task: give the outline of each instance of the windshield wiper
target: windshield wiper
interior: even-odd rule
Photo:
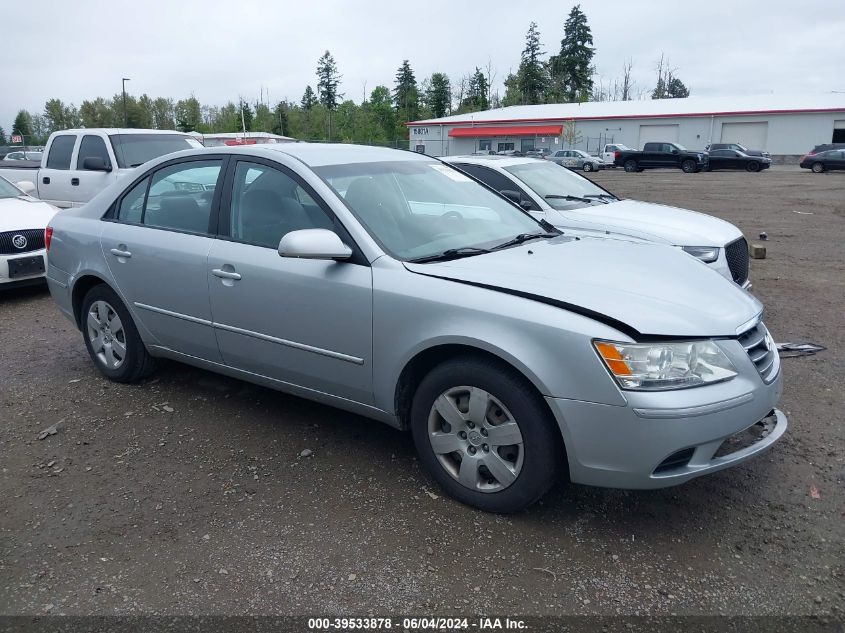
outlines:
[[[425,256],[408,260],[411,263],[423,263],[439,261],[445,261],[492,252],[488,249],[479,247],[461,247],[449,249],[437,254]]]
[[[606,199],[610,199],[608,200],[615,201],[619,199],[615,196],[607,193],[602,193],[600,194],[585,194],[584,198],[595,198],[601,200],[606,204],[609,203],[604,200]]]
[[[509,240],[495,246],[492,250],[498,250],[523,243],[530,240],[536,239],[557,237],[561,232],[548,232],[546,233],[522,233]]]
[[[549,194],[544,196],[547,199],[560,199],[570,201],[579,201],[587,203],[592,203],[591,198],[569,195]]]

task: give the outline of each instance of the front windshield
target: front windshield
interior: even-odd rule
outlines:
[[[537,221],[507,201],[456,170],[439,162],[426,160],[403,160],[315,167],[314,171],[325,180],[345,202],[368,231],[388,253],[400,259],[406,260],[430,257],[451,249],[490,248],[524,233],[543,233],[544,229]]]
[[[680,150],[683,151],[688,151],[686,147],[678,143],[673,144]]]
[[[539,162],[513,165],[504,168],[545,200],[552,208],[567,209],[572,209],[572,201],[567,201],[564,196],[572,196],[582,198],[612,198],[613,196],[587,179],[569,170],[551,162]]]
[[[202,147],[200,143],[188,135],[172,134],[114,134],[109,137],[113,145],[119,168],[136,167],[148,161],[173,152]]]
[[[24,195],[22,191],[19,190],[13,185],[6,180],[0,177],[0,199],[14,198],[20,196]]]

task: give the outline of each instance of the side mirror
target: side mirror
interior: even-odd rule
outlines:
[[[16,186],[26,194],[33,194],[36,190],[36,185],[31,181],[23,180],[25,181],[20,181],[16,183]]]
[[[675,149],[672,149],[672,154],[676,154],[675,155],[679,154],[679,150]]]
[[[101,157],[90,156],[84,158],[82,166],[84,170],[94,171],[111,172],[113,168]]]
[[[332,231],[325,229],[304,229],[290,232],[283,236],[279,244],[278,252],[281,257],[326,260],[341,260],[350,258],[352,254],[351,248],[344,244],[338,235]]]

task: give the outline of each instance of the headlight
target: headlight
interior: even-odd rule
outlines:
[[[719,247],[688,246],[685,246],[681,249],[706,263],[711,263],[717,260],[719,255]]]
[[[734,366],[718,346],[711,341],[705,341],[641,344],[594,341],[595,348],[611,373],[623,389],[646,391],[679,389],[704,385],[731,379],[737,375]]]

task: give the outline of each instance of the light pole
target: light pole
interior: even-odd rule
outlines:
[[[126,99],[125,82],[131,80],[128,78],[122,78],[122,87],[123,105],[124,123],[124,127],[128,126],[127,114],[126,103]]]

